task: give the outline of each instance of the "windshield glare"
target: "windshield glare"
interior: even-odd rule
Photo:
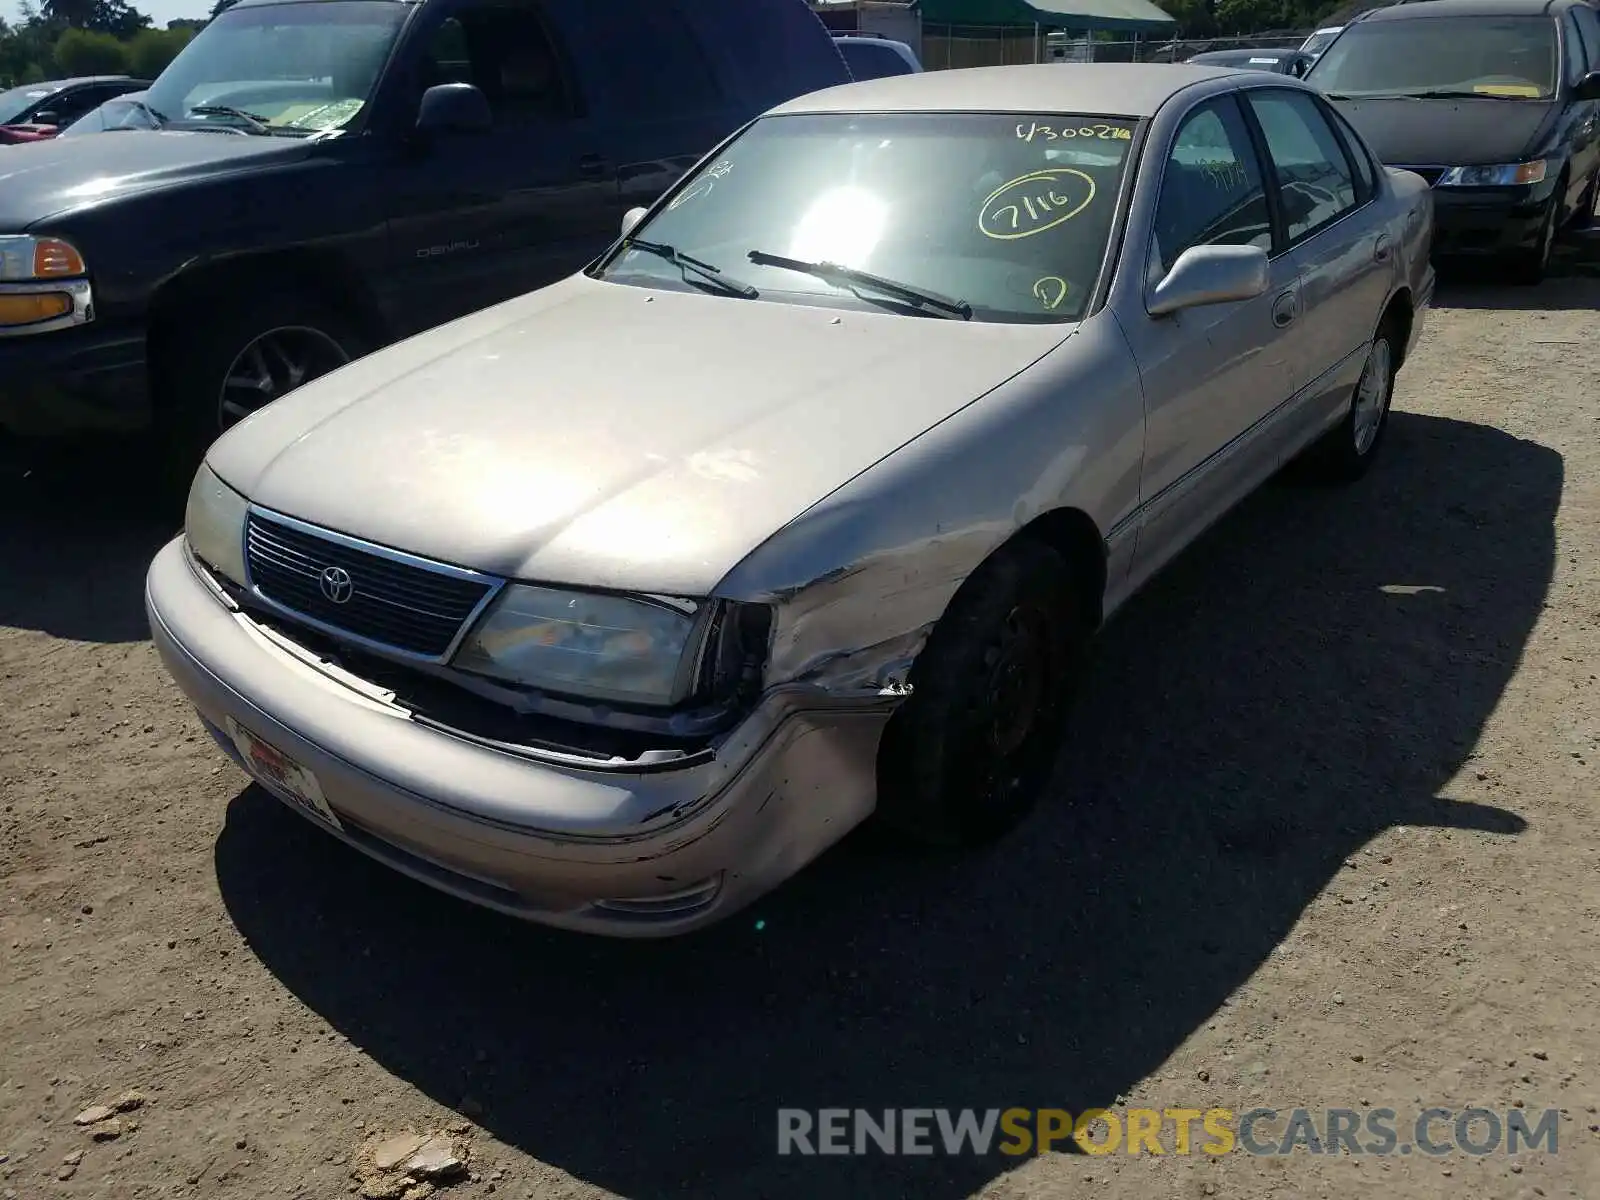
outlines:
[[[1323,54],[1308,79],[1325,92],[1354,96],[1410,94],[1437,90],[1516,98],[1545,98],[1553,94],[1557,75],[1557,56],[1554,23],[1546,17],[1460,17],[1419,18],[1359,23],[1350,28]]]
[[[902,285],[971,304],[974,320],[1029,322],[1078,320],[1086,309],[1101,268],[1136,123],[1128,119],[1076,114],[819,114],[765,117],[683,184],[663,210],[628,236],[662,244],[720,268],[729,279],[758,288],[764,300],[898,306],[868,287],[856,298],[848,289],[784,267],[750,262],[751,251],[863,270]],[[708,286],[658,254],[627,248],[627,243],[598,273],[613,281],[660,287]]]
[[[15,122],[16,118],[35,105],[37,101],[51,94],[55,89],[45,85],[26,85],[0,93],[0,124]]]
[[[230,126],[250,130],[249,122],[234,115],[193,113],[196,107],[224,106],[242,110],[258,118],[274,133],[303,136],[348,125],[367,103],[409,7],[380,0],[330,0],[326,2],[229,9],[208,25],[161,74],[145,97],[148,106],[174,123]]]

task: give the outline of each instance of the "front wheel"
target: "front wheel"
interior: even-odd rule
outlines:
[[[934,630],[911,675],[912,695],[890,721],[879,755],[878,819],[913,840],[944,846],[969,845],[997,838],[1025,818],[1046,791],[1058,756],[1067,712],[1089,632],[1072,572],[1061,556],[1042,542],[1020,539],[1000,548],[967,580]]]
[[[1540,225],[1537,243],[1533,248],[1521,251],[1513,260],[1511,274],[1513,282],[1526,286],[1533,286],[1543,282],[1548,272],[1558,225],[1558,213],[1566,185],[1564,180],[1558,184],[1556,192]]]
[[[163,344],[156,378],[157,432],[162,441],[162,453],[174,478],[187,480],[214,439],[241,420],[306,383],[342,366],[366,352],[367,345],[356,325],[340,311],[311,297],[285,293],[271,294],[211,318],[185,334],[181,345],[170,334]]]

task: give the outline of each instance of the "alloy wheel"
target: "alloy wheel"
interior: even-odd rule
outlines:
[[[1359,456],[1367,455],[1375,442],[1383,421],[1388,401],[1390,377],[1392,372],[1392,351],[1387,336],[1379,336],[1373,343],[1355,393],[1352,426],[1355,453]]]
[[[305,326],[282,326],[259,335],[236,356],[225,374],[218,396],[217,420],[219,429],[225,430],[266,405],[300,386],[349,362],[351,356],[334,338],[320,330]]]

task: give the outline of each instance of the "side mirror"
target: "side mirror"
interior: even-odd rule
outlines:
[[[648,209],[644,207],[635,207],[630,209],[624,214],[621,224],[621,233],[624,237],[629,234],[647,214]]]
[[[1253,299],[1268,290],[1270,279],[1267,253],[1259,247],[1244,245],[1203,245],[1190,248],[1181,255],[1164,278],[1152,289],[1147,302],[1147,311],[1154,317],[1164,316],[1184,309],[1225,302]]]
[[[42,110],[34,114],[29,123],[41,125],[54,125],[58,124],[58,118],[56,113],[52,110]]]
[[[486,97],[480,89],[468,83],[454,82],[431,86],[422,95],[416,126],[417,132],[424,134],[475,133],[489,130],[493,124],[493,114]]]
[[[1574,98],[1579,101],[1600,100],[1600,71],[1595,71],[1587,74],[1577,83],[1574,89]]]

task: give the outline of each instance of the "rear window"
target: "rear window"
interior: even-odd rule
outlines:
[[[890,46],[866,42],[841,42],[839,48],[855,80],[864,80],[913,73],[910,64]]]
[[[1326,94],[1356,98],[1387,96],[1485,96],[1522,99],[1547,98],[1554,94],[1559,72],[1555,21],[1547,17],[1443,16],[1360,22],[1348,28],[1322,56],[1308,78]]]

